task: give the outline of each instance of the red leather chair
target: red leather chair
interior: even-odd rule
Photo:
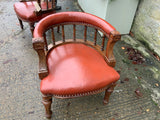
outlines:
[[[27,22],[29,23],[30,27],[30,29],[33,35],[34,25],[34,24],[43,18],[51,14],[55,13],[55,0],[49,0],[51,1],[46,0],[42,2],[40,1],[42,0],[24,0],[20,2],[16,2],[14,5],[14,9],[18,18],[20,25],[21,29],[23,29],[23,25],[22,21]],[[40,7],[39,8],[39,9],[35,7],[36,6]],[[38,5],[35,5],[36,4]],[[59,8],[60,10],[60,7]]]
[[[113,51],[114,44],[119,40],[120,40],[121,36],[114,27],[104,20],[100,18],[90,14],[79,12],[63,12],[50,15],[40,21],[35,28],[32,41],[33,43],[33,48],[37,51],[39,58],[39,76],[41,80],[40,89],[43,95],[43,103],[45,107],[46,111],[46,117],[50,118],[52,113],[51,109],[52,97],[53,96],[57,98],[73,98],[78,97],[95,94],[105,91],[105,96],[103,101],[104,105],[108,103],[110,94],[112,93],[117,81],[119,80],[119,74],[114,70],[115,62]],[[62,30],[62,41],[55,42],[55,38],[54,29],[57,26],[61,26]],[[66,41],[65,34],[65,25],[73,25],[73,38],[67,39]],[[45,32],[51,29],[51,31],[46,34],[51,33],[53,44],[52,48],[45,49],[47,45]],[[84,29],[84,39],[77,39],[76,36],[77,29],[76,28],[77,25],[81,25]],[[88,26],[95,29],[94,41],[90,41],[87,37],[87,30]],[[97,40],[97,36],[99,30],[103,33],[102,42],[101,46],[98,45]],[[106,48],[104,51],[105,45],[106,36],[108,40]],[[70,30],[67,34],[71,34]]]

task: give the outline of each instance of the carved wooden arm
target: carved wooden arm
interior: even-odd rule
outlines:
[[[112,31],[109,36],[108,43],[107,41],[106,53],[106,57],[107,57],[109,61],[109,65],[113,67],[115,67],[116,60],[115,59],[113,52],[113,50],[115,43],[121,39],[121,36],[119,32],[115,30],[116,31]]]
[[[44,39],[42,38],[34,38],[32,39],[33,47],[37,52],[39,57],[39,78],[42,79],[48,75],[48,70],[46,61],[46,57],[44,47],[45,46]]]

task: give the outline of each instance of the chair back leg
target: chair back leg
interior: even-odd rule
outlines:
[[[52,96],[50,95],[46,95],[42,94],[42,102],[45,108],[46,113],[46,117],[50,119],[52,115],[51,107],[52,101]]]
[[[33,36],[33,32],[35,27],[34,26],[35,23],[29,23],[31,34],[32,32],[32,36]]]
[[[23,30],[23,25],[22,20],[21,20],[18,18],[21,29]]]

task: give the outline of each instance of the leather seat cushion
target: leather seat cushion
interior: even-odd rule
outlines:
[[[34,2],[32,1],[28,2],[18,2],[14,4],[14,9],[18,17],[24,21],[29,22],[36,22],[40,20],[48,15],[53,14],[51,13],[55,13],[55,11],[54,11],[40,15],[41,16],[36,16],[35,12],[34,12],[36,9],[34,5],[35,1]],[[41,6],[44,11],[47,7],[46,2],[42,2],[41,5]],[[49,2],[49,8],[51,8],[51,2]]]
[[[67,44],[59,46],[53,49],[52,50],[48,55],[48,60],[47,58],[49,73],[49,75],[42,80],[41,81],[40,89],[43,94],[67,95],[71,95],[83,93],[98,90],[105,87],[113,82],[115,82],[119,79],[119,75],[112,67],[108,66],[104,59],[102,55],[101,55],[94,49],[90,47],[83,44],[73,43],[69,43],[71,44]]]

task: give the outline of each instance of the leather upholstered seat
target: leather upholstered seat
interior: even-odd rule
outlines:
[[[97,51],[90,47],[82,44],[71,43],[73,44],[67,44],[59,46],[51,50],[49,54],[48,53],[47,61],[49,68],[49,75],[42,80],[41,83],[41,92],[44,94],[52,94],[60,96],[63,95],[72,95],[83,94],[83,93],[96,91],[99,89],[105,88],[107,85],[118,80],[120,76],[119,75],[112,67],[108,66],[104,59],[102,55],[100,55]]]

